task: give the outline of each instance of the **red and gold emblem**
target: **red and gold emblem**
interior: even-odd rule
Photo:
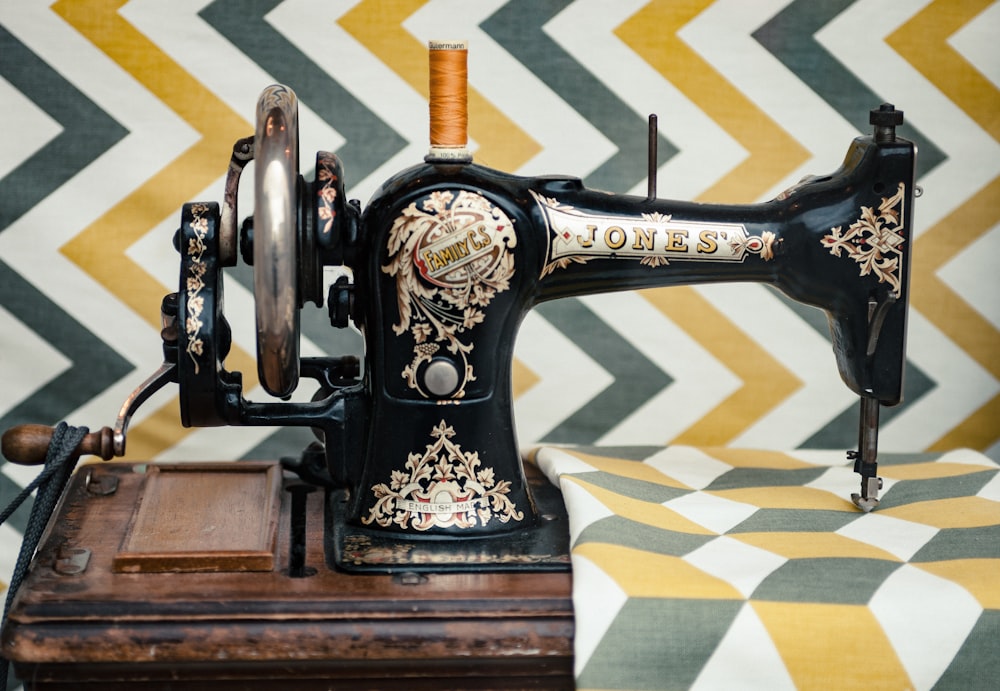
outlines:
[[[476,378],[467,356],[475,347],[466,334],[485,319],[484,310],[498,293],[508,290],[514,271],[514,255],[511,250],[517,244],[513,223],[507,215],[477,192],[443,190],[431,194],[405,208],[393,223],[388,236],[388,262],[381,270],[396,279],[399,318],[393,329],[398,336],[409,331],[414,340],[414,358],[402,373],[409,387],[428,397],[422,381],[417,375],[418,367],[444,349],[461,362],[457,386],[451,398],[463,398],[465,383]]]

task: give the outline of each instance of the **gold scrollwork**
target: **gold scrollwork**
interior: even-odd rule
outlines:
[[[456,431],[442,419],[431,431],[432,442],[423,453],[410,453],[404,470],[392,470],[389,483],[381,483],[372,487],[376,502],[362,522],[387,527],[393,525],[423,531],[436,527],[467,529],[479,524],[485,525],[495,518],[504,523],[523,520],[523,515],[509,499],[510,481],[496,479],[493,467],[483,467],[477,451],[465,452],[453,440]]]
[[[186,302],[185,326],[186,340],[186,352],[194,364],[194,370],[196,374],[200,371],[200,357],[203,353],[204,344],[200,334],[203,324],[201,318],[204,308],[204,298],[201,293],[205,286],[204,279],[207,268],[202,256],[206,250],[205,239],[208,229],[207,204],[192,204],[190,208],[192,215],[190,226],[194,236],[189,237],[186,252],[188,256],[188,268],[185,282]]]
[[[903,245],[906,239],[903,233],[903,209],[906,186],[901,181],[895,194],[890,197],[883,197],[877,209],[873,207],[861,207],[861,216],[844,232],[841,226],[832,227],[830,233],[822,237],[822,243],[834,257],[846,256],[854,260],[860,267],[860,276],[875,275],[880,283],[887,282],[898,296],[901,289],[900,271]]]
[[[497,294],[508,290],[515,269],[512,249],[517,243],[512,221],[478,192],[441,190],[409,205],[394,221],[388,236],[389,263],[382,267],[383,272],[396,278],[399,321],[392,326],[397,336],[410,331],[414,342],[414,358],[401,373],[409,387],[426,396],[417,373],[419,366],[443,348],[461,360],[460,383],[452,398],[463,398],[465,383],[476,380],[468,356],[475,344],[461,336],[485,320],[485,310]]]

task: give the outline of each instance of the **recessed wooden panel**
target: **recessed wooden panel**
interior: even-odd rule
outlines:
[[[281,469],[277,464],[234,462],[230,463],[160,465],[150,466],[139,502],[121,548],[114,558],[113,569],[118,572],[268,571],[274,568],[277,524],[280,508]]]

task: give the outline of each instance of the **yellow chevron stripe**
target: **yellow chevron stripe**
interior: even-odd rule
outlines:
[[[885,478],[896,480],[923,480],[956,477],[987,471],[990,469],[982,465],[966,463],[932,461],[900,464],[879,464],[879,474]]]
[[[806,150],[677,36],[678,31],[711,4],[711,0],[654,0],[615,29],[615,33],[639,55],[728,131],[750,153],[748,157],[699,197],[698,201],[731,203],[756,200],[778,181],[808,158]],[[642,291],[644,296],[742,379],[744,385],[693,426],[670,442],[697,445],[718,445],[728,443],[801,386],[802,382],[690,287]]]
[[[180,416],[180,406],[179,397],[174,396],[167,403],[156,409],[140,423],[129,429],[127,437],[126,454],[123,460],[134,461],[146,461],[152,458],[175,445],[192,432],[182,427]]]
[[[427,48],[402,27],[404,20],[425,4],[425,0],[363,0],[337,20],[340,25],[425,97],[429,97]],[[468,91],[469,136],[479,144],[474,157],[487,165],[504,171],[515,171],[542,150],[541,146],[470,85]]]
[[[713,458],[735,467],[781,469],[785,470],[809,468],[815,467],[814,465],[801,461],[781,452],[770,450],[749,449],[726,447],[707,447],[699,450]]]
[[[984,450],[992,447],[1000,438],[1000,426],[998,422],[1000,418],[1000,395],[996,395],[928,448],[932,451],[944,451],[962,447]]]
[[[670,443],[697,446],[714,446],[728,443],[800,387],[801,380],[777,361],[761,345],[732,323],[697,292],[687,286],[643,291],[639,293],[738,376],[744,385],[726,398],[697,422],[675,438]]]
[[[127,256],[126,249],[224,173],[233,142],[254,129],[120,16],[118,10],[126,0],[61,0],[51,8],[153,93],[203,136],[199,141],[63,246],[60,251],[156,328],[160,325],[159,306],[165,287]],[[128,433],[128,459],[148,459],[177,443],[187,433],[180,427],[177,399],[172,400]],[[256,384],[256,368],[251,357],[234,346],[229,358],[232,367],[246,373],[245,384],[248,389]]]
[[[116,13],[125,0],[60,0],[52,8],[202,134],[202,138],[179,158],[161,171],[61,248],[63,252],[154,326],[159,325],[159,306],[164,288],[142,268],[127,257],[124,250],[163,219],[169,216],[224,173],[233,141],[253,129]]]
[[[748,157],[698,198],[701,202],[753,202],[790,172],[809,159],[809,154],[802,146],[678,37],[677,32],[710,5],[713,0],[654,0],[615,29],[615,34],[733,136],[749,153]]]
[[[732,533],[728,537],[789,559],[840,558],[876,559],[890,561],[901,561],[898,557],[878,547],[831,532],[782,532],[762,532]]]
[[[673,488],[686,489],[691,489],[691,487],[673,478],[651,465],[630,460],[588,454],[578,450],[572,450],[571,453],[591,467],[617,477],[621,477]]]
[[[618,585],[631,598],[658,598],[743,600],[742,595],[729,583],[698,568],[677,556],[650,552],[614,544],[587,542],[573,548],[574,557],[582,557],[591,561]]]
[[[961,206],[928,230],[914,243],[910,292],[912,305],[922,313],[995,378],[1000,379],[1000,332],[937,275],[937,271],[981,236],[990,231],[1000,219],[1000,176],[998,176]],[[968,446],[975,443],[979,449],[986,449],[1000,438],[1000,430],[995,413],[1000,402],[995,398],[976,414],[964,421],[932,446],[932,450],[942,450],[960,445]]]
[[[996,585],[997,580],[996,576],[1000,571],[1000,558],[967,558],[936,562],[914,563],[913,566],[960,585],[973,595],[983,609],[1000,610],[1000,589]]]
[[[877,677],[886,688],[914,688],[891,642],[887,637],[883,627],[870,608],[864,605],[776,602],[753,600],[751,604],[787,666],[794,687],[803,691],[819,691],[833,688],[854,691],[872,688],[872,660],[877,660]],[[803,622],[811,622],[808,632],[803,630]]]
[[[583,489],[618,516],[639,523],[663,530],[699,535],[711,535],[712,531],[696,523],[664,505],[630,497],[591,483],[579,476],[561,475],[563,483],[572,483]]]
[[[958,496],[910,503],[897,506],[890,506],[879,510],[879,515],[931,526],[938,529],[961,528],[976,528],[1000,525],[1000,512],[995,501],[977,496]]]
[[[512,393],[515,400],[533,387],[540,381],[540,377],[530,368],[520,360],[515,357],[512,362]]]
[[[922,235],[914,244],[911,301],[914,306],[996,378],[1000,379],[1000,332],[937,276],[937,271],[958,253],[994,227],[1000,218],[1000,180],[998,176],[958,209]],[[948,38],[989,6],[992,0],[970,0],[958,3],[947,0],[937,0],[915,15],[886,39],[891,46],[995,139],[1000,140],[1000,91],[948,44]],[[1000,396],[996,396],[934,443],[930,450],[944,450],[962,445],[984,450],[1000,440]]]
[[[995,0],[936,0],[915,15],[886,38],[887,43],[910,63],[994,138],[1000,141],[1000,91],[947,42],[950,37],[992,4]]]
[[[768,509],[797,509],[813,511],[825,510],[840,511],[850,510],[851,504],[849,500],[824,490],[806,486],[761,486],[757,487],[742,487],[731,489],[710,490],[706,493],[734,501]]]

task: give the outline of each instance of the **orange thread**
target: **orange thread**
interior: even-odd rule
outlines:
[[[429,45],[429,87],[430,142],[432,147],[465,148],[467,144],[467,59],[468,47],[466,41],[431,41]]]

